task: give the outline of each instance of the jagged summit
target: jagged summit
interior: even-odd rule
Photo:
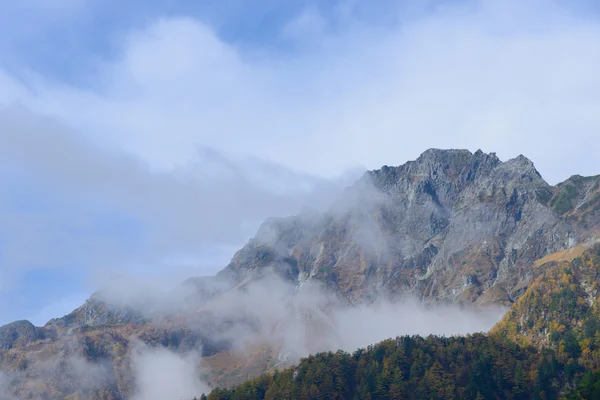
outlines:
[[[497,167],[502,165],[502,171],[517,171],[522,174],[532,173],[541,179],[541,175],[536,169],[533,162],[525,156],[521,155],[503,162],[497,157],[496,153],[484,153],[481,149],[472,154],[469,150],[459,150],[429,149],[424,152],[415,160],[396,167],[391,167],[386,165],[379,169],[366,172],[365,177],[372,180],[374,184],[382,188],[388,185],[395,184],[402,178],[410,180],[435,179],[447,178],[455,182],[471,182],[480,176],[488,174]]]
[[[422,153],[415,161],[409,161],[402,165],[395,167],[383,166],[381,169],[367,172],[365,175],[373,180],[376,185],[382,183],[386,184],[395,183],[397,178],[403,177],[407,179],[422,179],[426,177],[440,177],[445,176],[454,180],[466,180],[473,179],[480,172],[486,173],[501,162],[494,153],[486,154],[479,150],[474,154],[467,150],[452,150],[430,149]]]
[[[269,220],[249,243],[235,255],[226,270],[231,275],[247,278],[265,267],[281,272],[289,279],[301,282],[307,279],[321,279],[354,300],[362,298],[374,290],[384,289],[394,293],[409,292],[429,301],[450,300],[454,301],[509,302],[521,291],[517,283],[526,272],[524,268],[545,255],[595,237],[599,219],[596,214],[585,215],[590,222],[584,228],[571,219],[563,218],[562,209],[576,209],[584,199],[595,199],[588,194],[563,200],[565,190],[571,193],[573,189],[564,185],[553,187],[543,179],[531,160],[522,155],[503,162],[494,154],[481,151],[428,149],[415,160],[396,167],[384,166],[380,169],[368,172],[320,217],[308,220],[298,217]]]

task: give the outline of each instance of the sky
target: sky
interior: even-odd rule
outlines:
[[[153,280],[175,283],[189,276],[215,274],[252,235],[265,217],[292,215],[304,207],[324,207],[364,170],[405,163],[429,148],[464,148],[496,153],[504,160],[523,154],[532,159],[543,176],[553,185],[574,174],[600,174],[600,44],[600,6],[597,1],[507,0],[379,0],[200,0],[132,0],[127,2],[78,0],[0,0],[0,324],[23,318],[40,325],[77,307],[96,289],[112,279]]]

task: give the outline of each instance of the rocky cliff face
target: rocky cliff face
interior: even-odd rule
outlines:
[[[51,319],[46,325],[48,327],[76,327],[85,326],[94,327],[112,324],[142,324],[150,321],[140,313],[130,307],[118,307],[112,306],[99,299],[97,294],[88,299],[83,305],[64,317]]]
[[[599,177],[573,177],[554,188],[545,182],[530,160],[522,156],[502,163],[493,153],[433,149],[425,152],[417,160],[398,166],[367,172],[327,213],[267,220],[250,242],[234,256],[233,260],[221,274],[230,276],[239,281],[271,269],[298,284],[310,279],[322,280],[354,302],[368,299],[374,292],[411,293],[428,302],[442,301],[487,303],[494,302],[511,303],[524,289],[535,273],[527,267],[546,255],[581,244],[596,242],[600,219],[598,211],[600,202]]]

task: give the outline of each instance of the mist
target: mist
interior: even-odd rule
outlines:
[[[268,347],[274,356],[269,368],[283,368],[297,363],[301,358],[318,352],[342,350],[350,352],[391,337],[407,335],[429,335],[452,336],[488,331],[505,314],[506,308],[498,306],[486,306],[426,303],[411,292],[394,293],[383,287],[372,287],[358,298],[340,293],[325,279],[307,275],[291,276],[289,265],[284,261],[296,245],[307,243],[320,234],[324,220],[348,221],[352,228],[348,239],[383,263],[398,256],[398,243],[389,242],[386,224],[380,224],[380,207],[390,202],[366,175],[360,182],[350,188],[324,212],[319,211],[302,213],[295,217],[268,219],[248,243],[250,250],[242,249],[233,258],[242,257],[255,246],[267,246],[280,258],[255,270],[251,268],[241,272],[238,278],[232,277],[230,267],[217,276],[192,277],[181,283],[169,284],[169,277],[132,275],[124,279],[105,279],[103,288],[94,296],[114,308],[132,310],[157,326],[179,331],[193,343],[166,349],[153,349],[142,346],[140,350],[133,350],[132,367],[134,371],[137,399],[157,393],[167,400],[173,388],[170,382],[176,382],[182,396],[198,395],[211,389],[211,378],[216,373],[205,360],[220,352],[236,354],[243,358],[262,348]],[[401,246],[405,254],[415,247],[411,243]],[[178,378],[168,378],[174,370]]]
[[[191,399],[199,394],[210,390],[209,386],[200,380],[198,355],[193,353],[182,356],[176,354],[168,350],[159,348],[155,349],[149,348],[139,344],[133,351],[132,366],[134,372],[135,390],[132,400],[164,400]]]
[[[6,373],[0,372],[0,400],[19,400],[14,396],[10,394],[10,378]]]
[[[153,285],[152,280],[173,284],[190,276],[214,274],[227,262],[227,258],[252,235],[263,220],[269,217],[293,214],[308,206],[319,209],[326,206],[353,177],[327,180],[289,169],[258,158],[234,160],[223,153],[203,146],[195,146],[197,157],[194,163],[170,172],[156,171],[130,154],[96,145],[61,121],[43,116],[23,106],[0,104],[0,181],[0,218],[3,228],[0,232],[0,325],[26,317],[32,318],[37,325],[45,323],[48,315],[39,308],[52,308],[65,313],[75,308],[66,296],[77,293],[79,298],[114,283],[113,277],[117,274]],[[31,285],[28,275],[42,273],[56,283],[33,290],[17,290],[23,285]],[[23,298],[24,291],[29,291],[34,295]],[[33,316],[40,313],[46,320]],[[63,289],[53,291],[54,285]]]
[[[5,354],[10,358],[16,358],[19,363],[18,368],[5,373],[0,373],[0,400],[10,400],[26,398],[37,400],[46,399],[57,393],[63,393],[67,394],[76,393],[84,398],[114,398],[115,394],[114,389],[117,385],[118,378],[114,373],[112,360],[102,359],[91,362],[75,350],[79,347],[77,340],[70,338],[63,338],[60,352],[51,357],[43,352],[25,357],[15,352]],[[40,396],[41,392],[45,396]]]
[[[215,276],[187,276],[176,270],[125,270],[115,274],[115,270],[108,268],[93,276],[99,289],[85,305],[74,312],[75,317],[88,318],[87,322],[71,322],[67,329],[77,331],[64,337],[75,342],[63,349],[62,377],[52,375],[54,379],[69,379],[81,388],[82,393],[91,393],[111,383],[135,400],[192,398],[217,386],[224,354],[246,359],[261,349],[268,349],[269,361],[261,370],[252,369],[251,376],[270,370],[294,365],[303,357],[319,352],[343,350],[350,352],[391,337],[406,335],[459,335],[488,331],[502,316],[506,309],[495,306],[463,306],[451,304],[433,304],[409,291],[392,291],[379,277],[365,286],[358,285],[355,293],[344,293],[329,275],[318,274],[321,251],[327,243],[342,241],[336,259],[342,261],[343,273],[353,274],[364,260],[379,264],[383,270],[389,262],[418,254],[430,234],[427,227],[417,224],[432,208],[427,202],[406,203],[402,193],[386,193],[367,174],[326,206],[321,203],[294,216],[267,219],[243,248],[233,255],[230,264]],[[309,262],[309,270],[294,270],[290,257],[299,248],[309,249],[317,257]],[[54,369],[52,359],[39,360],[30,372],[36,380],[42,380]],[[105,327],[107,311],[114,311],[120,323]],[[262,250],[273,255],[272,260],[261,264]],[[82,356],[101,359],[98,365],[85,360]],[[413,221],[408,227],[401,223],[406,220]],[[80,334],[82,342],[74,340]]]
[[[146,302],[137,296],[132,304],[122,297],[112,306],[132,307],[152,320],[155,325],[168,327],[185,326],[190,332],[186,335],[200,338],[194,348],[152,348],[139,343],[133,347],[131,360],[135,386],[135,399],[167,399],[190,398],[211,390],[210,378],[213,372],[199,349],[204,343],[218,343],[218,351],[236,354],[242,358],[261,348],[268,347],[274,356],[271,368],[282,368],[294,365],[303,357],[319,352],[342,350],[350,352],[391,337],[407,335],[434,335],[449,336],[488,331],[502,316],[507,309],[498,306],[470,307],[454,305],[427,305],[408,295],[394,301],[382,296],[353,305],[326,287],[323,282],[311,281],[298,285],[285,279],[274,273],[266,273],[254,280],[233,288],[226,288],[221,281],[210,296],[190,297],[190,292],[183,290],[157,292],[147,291]],[[152,307],[168,292],[170,301],[163,302],[161,308]],[[110,297],[100,296],[106,301],[110,302]]]

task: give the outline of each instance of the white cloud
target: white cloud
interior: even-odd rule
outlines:
[[[202,393],[211,391],[209,386],[200,379],[197,360],[193,355],[181,356],[164,349],[152,349],[144,347],[134,349],[134,355],[132,360],[136,390],[132,399],[137,400],[176,400],[197,397]]]
[[[181,166],[195,159],[197,144],[236,154],[250,154],[298,169],[330,177],[359,162],[373,169],[383,164],[400,164],[429,147],[463,147],[498,152],[504,159],[522,153],[531,157],[553,183],[573,173],[593,173],[596,166],[585,156],[598,149],[598,140],[593,140],[600,124],[600,117],[596,111],[600,102],[599,54],[597,43],[600,38],[598,25],[547,0],[526,5],[495,0],[439,7],[430,15],[380,30],[348,19],[343,30],[308,35],[300,40],[311,43],[299,53],[275,53],[253,48],[238,48],[219,39],[206,25],[192,19],[163,19],[127,37],[120,59],[107,65],[99,79],[103,84],[98,94],[38,81],[35,93],[23,100],[39,111],[51,113],[103,141],[115,143],[159,168]],[[313,32],[322,32],[317,12],[310,8],[294,21]],[[555,159],[567,160],[571,164],[568,169],[556,166]]]
[[[250,237],[265,218],[274,215],[284,216],[298,212],[305,205],[323,207],[344,187],[345,181],[327,181],[255,159],[233,161],[222,154],[208,149],[198,153],[195,163],[171,172],[149,170],[144,163],[125,153],[99,146],[59,122],[36,115],[23,107],[0,107],[0,125],[3,131],[0,148],[0,162],[4,184],[0,189],[0,245],[0,290],[13,287],[28,270],[47,268],[62,269],[65,273],[87,271],[92,289],[122,269],[148,274],[167,270],[171,280],[214,273],[225,266],[234,251]],[[14,194],[22,187],[27,188],[20,197]],[[19,171],[13,177],[10,171]]]

